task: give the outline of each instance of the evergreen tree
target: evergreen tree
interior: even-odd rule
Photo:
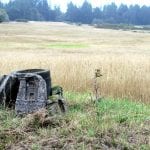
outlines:
[[[93,19],[102,19],[103,14],[100,8],[96,7],[93,11]]]
[[[4,4],[0,1],[0,8],[6,10],[10,20],[23,19],[39,21],[63,21],[78,22],[86,24],[89,24],[93,22],[102,23],[104,22],[109,23],[124,23],[128,24],[145,25],[149,25],[150,23],[150,7],[146,6],[141,7],[138,5],[131,5],[129,8],[127,5],[121,4],[118,8],[115,3],[112,3],[108,5],[106,5],[101,9],[98,7],[94,8],[93,9],[91,4],[85,0],[81,7],[78,7],[71,2],[68,4],[66,13],[62,13],[59,7],[56,7],[53,9],[49,6],[47,0],[11,0],[8,4]]]
[[[36,5],[35,0],[13,0],[15,1],[10,1],[6,7],[8,14],[11,20],[21,19],[36,20],[40,20],[40,18],[37,18],[40,16],[38,10],[36,9]]]
[[[80,18],[79,18],[82,23],[89,24],[91,23],[93,19],[92,6],[91,4],[86,1],[85,1],[81,7],[80,10]]]
[[[0,23],[5,21],[9,21],[9,19],[8,15],[4,9],[0,9]]]
[[[138,16],[140,11],[140,9],[139,5],[133,5],[135,6],[131,5],[129,8],[127,15],[128,19],[128,23],[131,24],[139,24],[139,20]]]
[[[54,10],[51,10],[50,16],[51,14],[51,20],[54,21],[63,21],[64,18],[62,18],[62,13],[60,9],[60,7],[56,7],[55,5]]]
[[[128,11],[128,9],[127,5],[121,4],[118,9],[117,12],[117,23],[127,23],[128,21],[127,15]]]
[[[143,6],[140,11],[139,14],[139,22],[138,23],[142,25],[150,25],[150,7],[144,6]]]
[[[77,7],[76,5],[75,5],[71,2],[70,2],[67,7],[66,18],[67,21],[75,22],[79,22],[79,12],[80,14],[79,10],[80,11]]]
[[[0,8],[3,9],[4,7],[3,3],[1,1],[0,3]]]
[[[37,4],[37,8],[39,12],[43,17],[45,21],[49,21],[50,19],[50,10],[47,0],[43,0],[39,1],[39,3]]]
[[[115,23],[116,22],[117,12],[117,7],[115,3],[110,3],[112,4],[106,5],[104,6],[103,11],[103,16],[105,21],[109,23]]]

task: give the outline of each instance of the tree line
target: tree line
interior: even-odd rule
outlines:
[[[47,0],[14,0],[12,1],[11,1],[7,4],[0,3],[0,7],[1,9],[5,9],[8,15],[10,20],[13,21],[21,19],[32,21],[55,21],[57,16],[59,16],[61,13],[60,9],[57,7],[56,7],[53,9],[52,10],[48,4]]]
[[[10,21],[14,21],[18,19],[23,19],[35,21],[66,21],[70,22],[87,24],[96,23],[102,23],[119,24],[121,23],[126,24],[145,25],[149,25],[150,23],[150,6],[144,6],[140,7],[139,5],[132,5],[128,6],[124,4],[122,4],[118,6],[114,3],[109,4],[104,6],[105,7],[99,7],[93,8],[91,4],[89,2],[85,1],[81,6],[77,6],[71,2],[67,4],[67,9],[66,14],[62,12],[59,7],[55,7],[53,8],[48,4],[47,0],[14,0],[7,3],[9,4],[4,4],[0,1],[0,21],[2,17],[2,16],[7,15],[7,20],[9,16]]]

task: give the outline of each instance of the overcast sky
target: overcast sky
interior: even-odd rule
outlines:
[[[140,6],[145,5],[150,6],[150,0],[87,0],[88,1],[93,5],[93,7],[99,6],[97,7],[99,7],[109,3],[114,2],[118,5],[122,3],[129,5],[132,4],[139,4]],[[86,0],[84,0],[48,0],[52,6],[60,6],[63,11],[67,10],[66,9],[67,3],[69,3],[71,1],[75,4],[79,6]],[[0,1],[7,2],[10,0],[0,0]]]

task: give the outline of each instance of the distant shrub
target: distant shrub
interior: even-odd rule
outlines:
[[[14,21],[19,22],[28,22],[28,20],[26,19],[17,19]]]
[[[0,9],[0,23],[4,22],[8,22],[9,21],[9,17],[7,13],[4,9]]]
[[[95,18],[94,18],[92,22],[93,25],[97,25],[105,23],[103,21],[103,20]]]
[[[82,26],[82,23],[78,22],[80,23],[76,23],[77,26]]]
[[[104,23],[99,24],[101,23],[97,24],[94,24],[94,27],[99,28],[110,29],[121,30],[119,29],[124,30],[145,30],[143,29],[148,30],[150,29],[150,28],[146,27],[148,28],[141,27],[143,28],[137,28],[136,26],[129,24],[131,25],[125,24],[118,24]]]

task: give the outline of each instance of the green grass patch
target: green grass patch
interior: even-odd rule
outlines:
[[[88,117],[89,112],[91,116],[90,118],[92,118],[96,117],[96,120],[94,121],[109,122],[121,123],[126,122],[130,123],[133,122],[142,122],[148,120],[150,120],[150,105],[146,105],[138,102],[133,102],[129,100],[125,99],[124,100],[118,99],[103,99],[98,102],[94,103],[95,102],[91,102],[90,95],[88,94],[68,93],[67,92],[65,96],[66,96],[70,104],[70,111],[76,113],[82,113],[83,116],[88,116],[84,118],[90,119]]]
[[[67,43],[52,43],[47,46],[50,48],[63,49],[77,49],[84,48],[88,48],[88,45],[87,44],[79,43],[69,43],[65,42]]]
[[[106,99],[108,98],[103,99],[98,102],[95,103],[91,101],[91,98],[89,94],[87,93],[83,94],[77,93],[69,93],[69,92],[65,94],[65,96],[68,100],[68,102],[70,105],[70,111],[75,113],[77,112],[81,113],[81,112],[86,115],[87,115],[87,110],[88,112],[93,111],[95,111],[97,117],[103,121],[108,120],[112,120],[120,123],[128,121],[129,122],[150,120],[150,105],[148,105],[141,103],[137,102],[133,102],[127,99]]]
[[[114,120],[120,123],[128,121],[131,122],[135,121],[139,121],[150,120],[150,106],[148,105],[143,104],[129,101],[130,100],[123,99],[125,100],[115,99],[116,100],[110,99],[105,99],[95,105],[97,105],[96,110],[97,108],[97,113],[101,116],[106,119],[109,119]]]
[[[13,110],[5,109],[1,107],[0,108],[0,132],[4,130],[4,129],[15,128],[19,126],[21,119],[17,117],[16,116],[14,111]]]

